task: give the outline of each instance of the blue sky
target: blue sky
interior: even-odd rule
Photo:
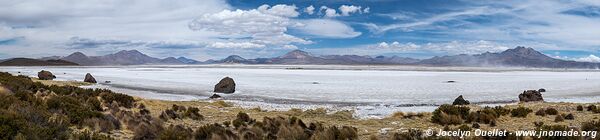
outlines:
[[[61,0],[51,3],[34,0],[0,0],[0,49],[2,58],[15,57],[35,57],[57,55],[67,55],[78,50],[90,55],[101,55],[123,50],[136,49],[155,57],[184,56],[200,60],[224,58],[228,55],[236,54],[248,58],[276,56],[295,49],[305,50],[318,55],[336,54],[379,55],[395,55],[420,58],[426,58],[440,55],[473,54],[487,52],[497,52],[518,46],[531,47],[553,57],[581,61],[600,61],[600,18],[600,2],[593,0],[567,0],[545,1],[531,0],[509,1],[417,0],[339,0],[324,1],[304,0],[251,1],[247,0],[133,0],[129,1],[109,0],[71,1]]]

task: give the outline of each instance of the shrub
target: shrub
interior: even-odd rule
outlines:
[[[232,131],[225,128],[218,124],[208,124],[210,125],[206,125],[199,128],[193,133],[194,138],[197,139],[207,140],[210,139],[233,139],[238,138]]]
[[[479,123],[473,123],[472,125],[472,129],[473,128],[479,129],[480,127]]]
[[[511,116],[514,117],[519,117],[523,118],[527,117],[528,114],[534,111],[531,110],[531,109],[520,106],[520,107],[517,108],[512,110],[511,112]]]
[[[102,115],[101,113],[85,106],[83,104],[73,97],[67,96],[54,96],[56,97],[49,98],[47,101],[47,105],[49,109],[57,110],[59,112],[67,113],[66,114],[70,119],[72,123],[76,124],[81,123],[84,119],[97,117],[101,117]]]
[[[94,97],[90,97],[92,98],[88,98],[86,102],[86,104],[88,104],[89,105],[91,109],[98,111],[103,111],[101,105],[100,101],[96,98]]]
[[[564,115],[564,119],[569,120],[574,120],[575,118],[576,117],[572,114],[570,113],[566,115]]]
[[[581,125],[581,130],[584,131],[600,131],[600,121],[593,120],[589,122],[583,122]]]
[[[443,125],[461,124],[463,122],[463,118],[467,118],[468,117],[470,108],[465,106],[453,106],[448,104],[444,104],[437,108],[433,113],[431,120],[433,123],[437,123]]]
[[[131,96],[119,93],[107,92],[102,92],[104,93],[100,94],[101,98],[103,99],[105,103],[111,103],[114,101],[116,101],[120,105],[124,107],[129,108],[133,107],[133,103],[135,102],[133,97]]]
[[[478,122],[486,124],[488,124],[495,120],[501,116],[507,114],[503,107],[500,107],[498,106],[494,108],[489,107],[485,107],[481,110],[475,112],[471,112],[467,118],[467,121],[470,122]]]
[[[557,122],[561,122],[564,121],[564,117],[561,115],[556,115],[555,120],[553,121]]]
[[[548,108],[545,110],[546,114],[551,115],[555,115],[559,114],[558,110],[557,110],[553,108]]]
[[[203,120],[204,118],[204,116],[203,116],[198,113],[199,111],[199,109],[195,107],[188,107],[183,116],[186,117],[187,117],[194,120]]]
[[[582,105],[578,105],[577,107],[577,111],[583,111],[584,109]]]
[[[112,140],[114,139],[109,136],[89,131],[85,130],[87,131],[85,131],[78,133],[76,132],[71,135],[70,139],[83,140]]]
[[[540,116],[546,116],[546,110],[542,109],[538,110],[535,114],[535,115]]]
[[[310,136],[305,133],[304,134],[304,129],[298,126],[294,126],[282,125],[284,126],[280,126],[278,131],[276,135],[278,139],[295,140],[305,140],[309,138]],[[333,136],[335,136],[334,132],[329,132],[325,131],[328,133],[322,133],[324,134],[319,133],[318,135],[323,135],[323,137],[318,138],[320,139],[326,139],[329,135],[333,134]]]
[[[171,125],[164,130],[159,133],[161,134],[158,134],[158,139],[161,140],[188,140],[193,138],[193,134],[192,136],[193,131],[191,129],[187,128],[184,127],[180,125],[176,125],[176,126]]]
[[[161,124],[155,123],[156,124],[145,123],[141,123],[138,125],[133,129],[134,135],[133,139],[136,140],[141,140],[154,139],[158,138],[158,134],[160,134],[159,132],[163,131]]]
[[[408,131],[399,133],[394,133],[391,139],[394,140],[418,140],[422,139],[423,133],[421,130],[415,129],[409,129]]]
[[[594,105],[590,105],[587,107],[587,111],[593,111],[597,110],[597,107]]]

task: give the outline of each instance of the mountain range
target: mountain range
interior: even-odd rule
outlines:
[[[76,52],[64,57],[56,56],[40,58],[43,60],[53,60],[58,59],[73,62],[82,65],[141,65],[164,64],[190,64],[195,63],[198,61],[182,57],[177,58],[169,57],[162,59],[151,57],[136,50],[124,50],[116,53],[100,56],[88,56],[80,52]]]
[[[112,54],[100,56],[88,56],[80,52],[76,52],[64,57],[59,56],[45,57],[40,59],[41,61],[60,60],[76,63],[80,65],[142,65],[165,64],[173,65],[174,64],[275,64],[298,65],[304,64],[319,65],[410,65],[437,66],[473,66],[482,67],[493,66],[516,67],[553,68],[569,68],[596,69],[600,67],[600,63],[580,62],[558,59],[550,57],[533,49],[519,46],[515,48],[496,53],[492,53],[488,52],[480,54],[470,55],[465,54],[446,56],[438,56],[427,59],[417,59],[405,57],[393,56],[375,56],[377,57],[354,55],[326,55],[316,56],[304,51],[298,50],[294,50],[278,57],[247,59],[237,55],[231,55],[223,59],[215,60],[199,61],[183,57],[168,57],[163,59],[152,57],[135,50],[125,50]],[[11,60],[6,60],[0,64]]]

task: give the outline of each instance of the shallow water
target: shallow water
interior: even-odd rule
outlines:
[[[367,67],[351,66],[353,69],[324,69],[320,66],[296,66],[304,69],[285,69],[285,67],[264,67],[236,65],[235,67],[209,66],[134,66],[112,67],[0,67],[0,71],[7,71],[15,74],[19,73],[35,77],[37,72],[43,69],[53,72],[59,80],[74,80],[81,81],[86,73],[92,73],[98,82],[111,81],[110,84],[98,84],[90,87],[108,88],[120,92],[146,98],[170,100],[204,100],[211,95],[213,86],[222,78],[226,76],[232,77],[237,84],[236,93],[224,95],[224,99],[230,100],[243,106],[252,107],[259,106],[267,109],[310,108],[326,106],[330,108],[348,109],[355,109],[359,117],[387,115],[395,111],[431,111],[438,105],[452,102],[459,94],[474,103],[485,104],[508,103],[516,101],[519,93],[526,89],[534,89],[545,88],[549,92],[543,93],[545,100],[553,102],[598,102],[600,98],[600,72],[592,71],[543,71],[533,70],[517,71],[513,69],[507,70],[486,70],[464,68],[458,71],[444,71],[438,67],[431,71],[424,67],[417,67],[416,69],[400,70],[390,68],[374,69]],[[456,81],[451,84],[446,81]],[[345,66],[334,66],[340,68]]]

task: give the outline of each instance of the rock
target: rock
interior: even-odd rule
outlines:
[[[56,78],[56,76],[52,74],[52,73],[48,71],[43,70],[39,72],[38,73],[38,79],[43,80],[52,80]]]
[[[217,94],[214,94],[208,98],[212,99],[221,98],[221,96]]]
[[[97,83],[96,79],[89,73],[88,73],[85,75],[84,82],[93,83]]]
[[[318,82],[312,82],[312,84],[321,84]]]
[[[546,89],[542,88],[541,88],[537,91],[540,92],[546,92]]]
[[[215,85],[214,90],[214,92],[221,93],[234,93],[235,91],[235,83],[233,79],[229,77],[224,77],[226,78],[221,79],[219,83]]]
[[[527,90],[520,94],[519,95],[519,101],[524,102],[530,102],[539,101],[543,101],[543,99],[542,95],[539,91],[535,90]]]
[[[111,81],[106,81],[103,83],[111,83]]]
[[[448,81],[445,82],[447,83],[455,83],[457,81],[450,80]]]
[[[470,103],[469,101],[464,99],[462,95],[459,96],[454,100],[453,105],[469,105]]]

